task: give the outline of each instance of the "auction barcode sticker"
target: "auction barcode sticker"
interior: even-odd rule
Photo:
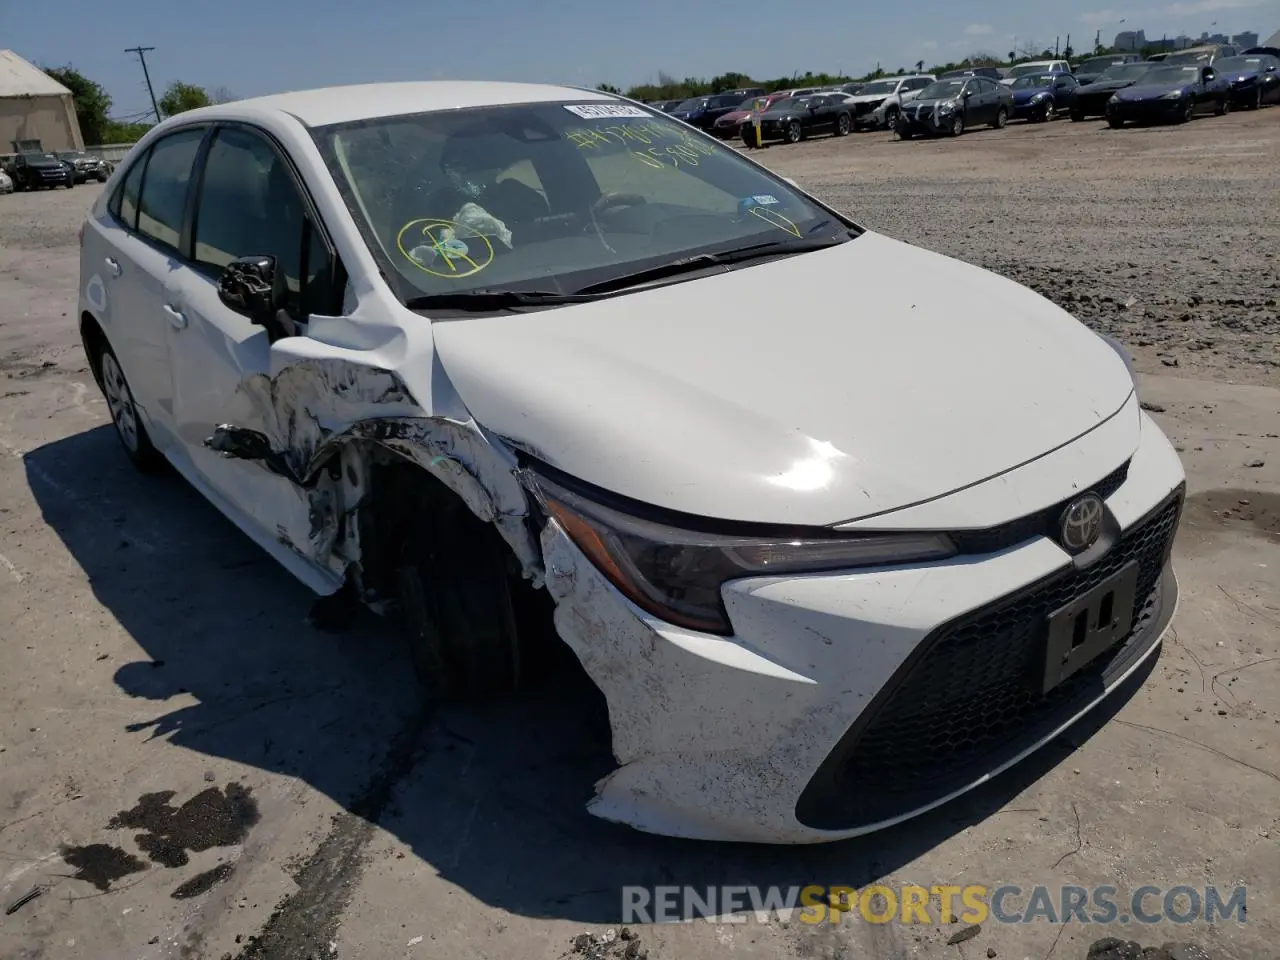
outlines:
[[[605,104],[576,104],[572,105],[564,105],[565,109],[584,119],[597,119],[627,117],[633,117],[646,118],[650,116],[647,112],[637,106]]]

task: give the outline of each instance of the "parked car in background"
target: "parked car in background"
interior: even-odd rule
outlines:
[[[761,114],[760,135],[762,142],[776,140],[795,143],[814,133],[828,132],[836,136],[844,136],[852,130],[852,106],[825,93],[786,98],[775,102]],[[742,129],[742,139],[747,146],[755,146],[754,130],[747,124]]]
[[[647,104],[665,113],[669,113],[681,104],[685,102],[684,100],[658,100],[651,101]]]
[[[1157,65],[1146,60],[1111,66],[1091,84],[1078,86],[1072,94],[1068,107],[1071,119],[1079,123],[1091,117],[1106,117],[1108,102],[1117,91],[1133,85]]]
[[[108,179],[109,171],[106,164],[99,157],[89,154],[84,151],[60,151],[56,153],[57,158],[71,165],[76,183],[84,183],[91,179],[104,183]]]
[[[13,160],[8,170],[16,190],[30,190],[48,187],[53,188],[64,186],[71,188],[75,181],[73,168],[50,153],[19,153]]]
[[[1198,112],[1228,113],[1231,104],[1229,84],[1211,67],[1192,64],[1161,64],[1153,67],[1134,84],[1116,92],[1107,103],[1107,121],[1112,128],[1120,128],[1127,122],[1154,122],[1177,123],[1190,121]]]
[[[1089,58],[1076,65],[1072,72],[1079,85],[1088,85],[1094,82],[1110,67],[1143,61],[1139,54],[1114,54]]]
[[[868,83],[863,82],[852,82],[841,85],[840,90],[850,95],[856,96],[863,92]]]
[[[712,128],[712,133],[720,139],[731,139],[743,135],[742,125],[752,118],[753,114],[764,111],[773,103],[791,96],[790,91],[782,91],[774,93],[747,98],[733,110],[717,118]]]
[[[1223,58],[1215,64],[1214,69],[1229,85],[1232,105],[1249,109],[1257,109],[1266,104],[1280,103],[1280,58],[1262,54]]]
[[[4,171],[0,169],[0,194],[7,194],[14,192],[14,183],[11,177]]]
[[[1071,97],[1079,85],[1072,75],[1058,73],[1019,76],[1009,87],[1013,97],[1013,118],[1033,122],[1043,122],[1053,120],[1060,111],[1066,110]]]
[[[1266,54],[1280,59],[1280,47],[1261,46],[1250,48],[1242,52],[1243,55]]]
[[[701,129],[709,131],[720,116],[736,108],[744,98],[736,95],[719,94],[690,98],[668,112],[673,116]]]
[[[935,76],[922,74],[887,78],[865,84],[860,93],[854,96],[854,129],[894,128],[903,103],[912,100],[924,89],[936,80]]]
[[[958,77],[981,76],[997,81],[1001,80],[1003,76],[999,68],[991,66],[977,66],[949,71],[939,76],[938,79],[949,79]]]
[[[1018,77],[1042,74],[1068,74],[1072,72],[1068,61],[1059,59],[1021,63],[1008,69],[1000,83],[1006,86],[1010,86]]]
[[[958,136],[971,127],[987,123],[997,129],[1003,128],[1012,114],[1013,96],[1008,88],[986,77],[958,77],[946,80],[940,80],[922,90],[918,96],[902,108],[896,130],[901,139],[910,139],[917,135],[943,135]]]
[[[1236,46],[1228,44],[1211,44],[1168,53],[1164,58],[1162,62],[1166,64],[1193,64],[1199,66],[1214,66],[1218,60],[1238,55],[1239,50]]]

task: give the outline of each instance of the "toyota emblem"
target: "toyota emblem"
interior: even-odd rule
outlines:
[[[1060,522],[1060,539],[1064,548],[1073,553],[1078,553],[1092,546],[1101,532],[1104,509],[1103,500],[1096,493],[1087,493],[1069,503],[1062,515]]]

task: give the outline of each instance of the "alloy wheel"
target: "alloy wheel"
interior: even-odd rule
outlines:
[[[139,440],[137,416],[133,400],[124,376],[113,354],[105,352],[101,362],[101,372],[104,393],[113,422],[122,441],[128,451],[135,454],[139,452]]]

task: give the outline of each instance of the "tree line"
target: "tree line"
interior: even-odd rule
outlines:
[[[71,91],[82,136],[85,144],[131,143],[142,137],[153,125],[154,121],[112,119],[109,115],[113,101],[102,85],[86,77],[69,64],[61,67],[40,67],[45,73]],[[171,83],[156,101],[162,119],[196,108],[238,99],[225,87],[208,90],[200,86],[177,81]]]

